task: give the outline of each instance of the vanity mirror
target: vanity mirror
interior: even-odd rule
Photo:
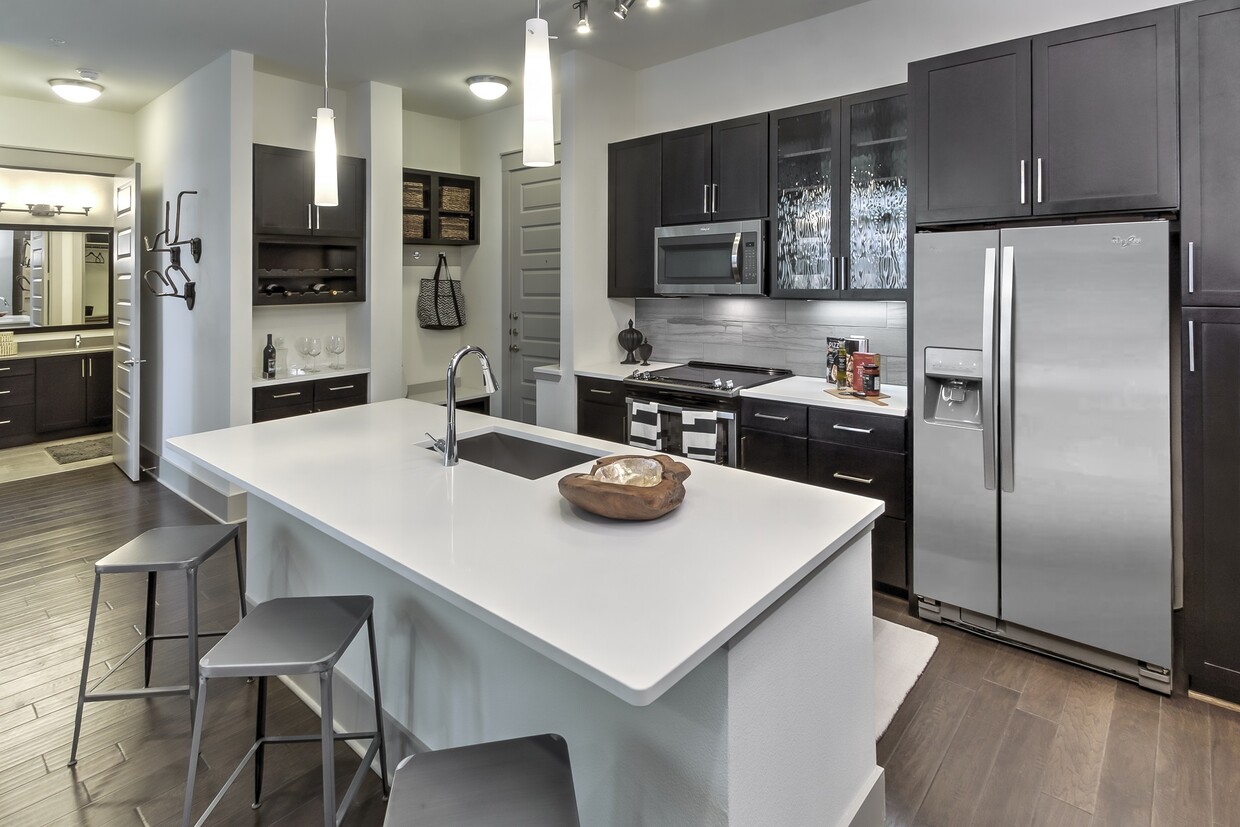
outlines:
[[[71,230],[49,227],[0,225],[0,330],[11,330],[17,333],[72,328],[110,327],[112,323],[112,230],[108,228],[75,228]]]

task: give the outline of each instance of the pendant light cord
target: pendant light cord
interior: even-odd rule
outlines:
[[[324,0],[324,15],[323,19],[324,35],[324,108],[329,108],[328,103],[328,66],[327,62],[328,56],[328,7],[327,0]]]

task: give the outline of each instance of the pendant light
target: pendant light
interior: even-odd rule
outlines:
[[[540,17],[540,3],[536,2],[536,17],[525,22],[524,110],[523,127],[523,164],[532,167],[546,167],[554,165],[553,111],[548,28],[546,21]]]
[[[327,40],[327,0],[324,0],[324,95],[323,107],[317,109],[316,122],[316,133],[314,155],[314,204],[318,206],[333,207],[338,205],[337,168],[337,152],[333,110],[328,107]]]

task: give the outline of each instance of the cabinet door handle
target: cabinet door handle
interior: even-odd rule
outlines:
[[[1195,350],[1194,323],[1191,319],[1188,323],[1188,349],[1189,371],[1195,373]]]
[[[81,362],[81,372],[82,378],[86,378],[86,361],[84,358]]]
[[[11,424],[12,420],[2,420],[4,421],[0,421],[0,426]]]
[[[13,391],[9,390],[3,390],[5,391],[0,391],[0,395],[7,395],[11,393]]]
[[[313,230],[312,215],[313,205],[309,202],[307,205],[307,230]]]
[[[1192,294],[1194,291],[1194,285],[1195,265],[1194,261],[1195,255],[1195,242],[1188,242],[1187,258],[1188,280],[1188,293]]]
[[[862,434],[871,434],[873,430],[872,428],[861,428],[837,424],[833,424],[833,429]]]
[[[1020,202],[1022,205],[1026,204],[1027,198],[1027,186],[1026,181],[1027,163],[1026,159],[1020,159],[1020,180],[1019,184],[1020,190]]]
[[[1040,157],[1036,159],[1036,174],[1037,178],[1036,183],[1036,199],[1039,204],[1043,202],[1043,159]]]
[[[717,209],[717,184],[711,184],[711,213],[714,213]]]
[[[10,371],[11,369],[11,367],[0,367],[0,371]]]
[[[316,205],[314,210],[315,218],[315,229],[321,229],[321,208]]]
[[[789,416],[779,416],[767,414],[760,412],[755,412],[754,417],[758,419],[764,419],[785,422],[789,420]]]
[[[290,392],[292,393],[276,394],[271,397],[274,399],[289,398],[301,396],[301,392]]]
[[[705,183],[703,186],[703,200],[702,211],[704,214],[708,214],[712,211],[708,210],[710,185]]]
[[[351,384],[352,385],[343,386],[329,387],[328,390],[332,392],[354,389],[355,386]]]
[[[93,378],[93,360],[87,360],[88,377]]]
[[[609,396],[613,394],[613,391],[608,390],[594,389],[590,389],[591,393],[603,395],[607,395]]]
[[[873,483],[873,478],[864,478],[841,473],[836,471],[833,475],[834,478],[869,485]]]

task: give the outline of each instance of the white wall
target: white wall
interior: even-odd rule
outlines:
[[[165,438],[249,422],[250,409],[251,278],[252,172],[253,56],[230,51],[184,80],[138,112],[138,158],[142,166],[142,232],[152,237],[163,228],[163,204],[182,190],[197,190],[199,195],[185,197],[181,235],[202,238],[202,259],[196,265],[186,254],[183,264],[197,284],[197,303],[191,312],[180,299],[157,298],[144,291],[141,300],[143,374],[142,446],[162,456]],[[142,268],[166,265],[166,256],[143,255]]]
[[[254,72],[253,105],[253,143],[309,150],[313,150],[316,110],[323,105],[323,89],[321,85],[310,84],[262,72]],[[344,91],[330,88],[329,101],[336,117],[338,150],[341,154],[358,155],[350,147],[344,126],[348,120],[348,94]]]
[[[86,207],[91,209],[86,216],[64,214],[53,217],[39,217],[17,212],[5,212],[0,219],[0,223],[47,226],[80,227],[111,227],[114,217],[114,205],[112,199],[112,178],[108,176],[74,174],[23,169],[0,168],[0,201],[10,206],[23,207],[29,203],[60,205],[66,209],[76,211]]]
[[[404,166],[443,172],[461,172],[461,151],[462,121],[405,110],[403,114],[402,144]]]
[[[37,101],[0,95],[0,146],[132,158],[136,151],[136,116],[99,108],[98,103],[85,105]]]

